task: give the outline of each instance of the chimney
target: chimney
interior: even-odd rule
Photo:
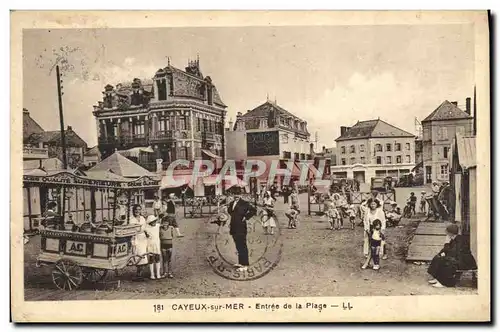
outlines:
[[[326,148],[324,145],[322,148],[322,149],[323,154],[326,150]]]
[[[469,97],[467,98],[466,99],[466,107],[465,112],[469,115],[471,115],[471,98]]]
[[[314,153],[314,143],[310,143],[310,154],[313,155]]]
[[[233,130],[233,126],[234,124],[231,118],[228,123],[229,131],[232,131]]]
[[[457,101],[453,101],[451,102],[454,106],[458,106],[458,102]]]
[[[72,130],[72,126],[67,126],[67,131],[71,131]]]
[[[340,128],[341,136],[344,136],[347,132],[349,128],[350,127],[345,126],[341,126]]]
[[[29,115],[29,113],[28,109],[24,108],[23,109],[23,114]]]
[[[237,117],[241,117],[242,116],[242,112],[237,112]]]

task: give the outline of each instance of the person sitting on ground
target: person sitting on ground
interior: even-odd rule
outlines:
[[[456,274],[458,270],[473,270],[478,268],[475,260],[470,251],[469,246],[465,237],[459,234],[459,227],[455,224],[449,224],[446,229],[447,236],[451,239],[450,242],[446,243],[441,251],[432,259],[427,272],[432,277],[428,282],[434,286],[432,287],[454,287],[457,282]]]
[[[392,209],[386,213],[387,222],[393,225],[397,225],[400,221],[402,216],[401,209],[395,201],[391,201],[390,204]]]

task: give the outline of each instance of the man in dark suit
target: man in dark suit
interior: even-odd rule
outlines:
[[[248,269],[249,263],[247,243],[247,220],[253,217],[256,213],[256,208],[249,203],[241,198],[242,188],[235,188],[234,200],[228,204],[228,212],[231,218],[230,227],[230,233],[233,238],[238,254],[238,264],[234,264],[238,271],[245,271]]]

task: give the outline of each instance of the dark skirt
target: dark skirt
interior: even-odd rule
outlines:
[[[447,287],[454,287],[456,284],[456,274],[458,267],[457,261],[449,257],[444,256],[444,257],[439,256],[435,256],[432,261],[428,269],[428,273],[437,280],[443,285]]]

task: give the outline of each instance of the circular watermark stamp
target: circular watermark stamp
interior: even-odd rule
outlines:
[[[273,230],[273,234],[269,234],[263,226],[261,221],[260,216],[256,216],[247,221],[247,233],[246,240],[248,251],[249,265],[247,271],[240,271],[235,266],[238,262],[238,255],[235,243],[229,231],[229,227],[220,227],[214,226],[214,232],[211,237],[209,245],[209,253],[207,259],[214,272],[220,276],[232,280],[245,281],[254,280],[263,277],[274,269],[281,259],[283,245],[281,239],[279,226]]]

